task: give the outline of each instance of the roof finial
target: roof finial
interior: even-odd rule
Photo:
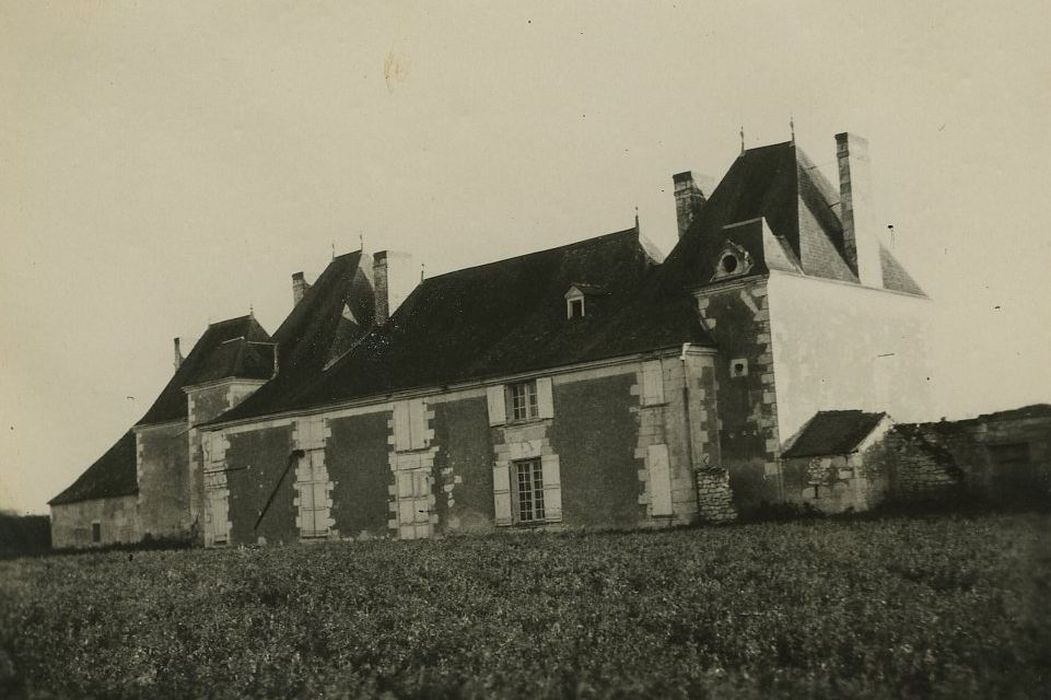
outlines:
[[[334,241],[331,241],[331,260],[334,260],[335,256],[335,246]]]
[[[363,232],[359,232],[359,248],[363,253],[364,249],[364,234]]]
[[[250,300],[250,304],[249,315],[250,317],[254,318],[254,306],[252,302]]]
[[[636,233],[637,231],[638,233],[640,224],[639,223],[639,209],[637,205],[635,205],[635,216],[634,220]]]
[[[745,150],[745,135],[743,123],[740,128],[741,154],[744,154]]]
[[[420,278],[421,284],[424,280],[425,278],[425,264],[421,263]]]
[[[790,119],[789,124],[790,128],[791,142],[794,146],[795,142],[794,117],[794,116],[791,112],[790,115]]]

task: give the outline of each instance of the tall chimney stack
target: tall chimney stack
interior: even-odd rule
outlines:
[[[838,167],[840,186],[840,216],[843,228],[844,250],[848,264],[857,275],[862,286],[883,287],[879,240],[876,228],[874,207],[872,201],[870,166],[867,141],[859,136],[844,132],[836,135]]]
[[[702,191],[695,181],[691,171],[686,171],[673,175],[673,179],[679,238],[683,237],[691,224],[697,217],[706,202],[706,198]]]
[[[384,324],[422,279],[413,267],[411,255],[397,251],[385,250],[373,254],[373,280],[375,303],[375,312],[374,323],[378,326]]]
[[[176,336],[173,340],[174,352],[174,359],[173,364],[176,371],[180,368],[183,358],[180,347],[180,338]]]
[[[389,319],[389,299],[388,270],[387,251],[381,251],[374,254],[373,259],[373,280],[375,305],[374,322],[376,326],[382,325]]]
[[[297,272],[292,274],[292,286],[294,305],[295,307],[301,301],[305,294],[311,287],[305,280],[304,273],[302,272]]]

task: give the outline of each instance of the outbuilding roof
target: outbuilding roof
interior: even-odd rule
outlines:
[[[790,447],[781,454],[783,459],[848,454],[853,452],[873,431],[886,416],[886,413],[871,413],[858,410],[833,410],[818,412],[806,425]]]
[[[49,501],[49,505],[60,505],[94,499],[134,495],[138,493],[136,466],[136,439],[134,431],[129,430],[66,489]]]

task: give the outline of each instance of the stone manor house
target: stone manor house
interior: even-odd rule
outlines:
[[[836,136],[839,182],[833,186],[792,141],[742,151],[713,192],[703,192],[688,172],[673,176],[680,239],[665,259],[640,235],[640,226],[422,280],[405,254],[352,252],[335,258],[311,285],[300,272],[292,276],[294,308],[271,335],[251,315],[211,324],[184,358],[176,339],[174,375],[142,419],[51,503],[54,546],[87,546],[152,538],[190,538],[207,547],[375,537],[417,538],[509,528],[634,528],[730,519],[766,503],[809,503],[831,510],[866,508],[907,487],[939,488],[955,478],[935,446],[894,423],[930,418],[924,337],[933,305],[881,238],[869,193],[867,143],[844,133]],[[889,436],[915,454],[898,465],[858,458],[885,444]]]

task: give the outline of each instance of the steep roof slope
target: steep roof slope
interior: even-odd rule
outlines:
[[[681,292],[664,298],[649,284],[656,266],[633,228],[568,245],[433,277],[420,284],[385,325],[370,332],[352,351],[304,387],[285,386],[285,394],[265,405],[244,403],[216,420],[222,422],[277,411],[332,403],[352,398],[543,369],[688,343],[713,344],[701,326],[691,299]],[[604,294],[589,298],[584,319],[567,319],[564,295],[572,284],[603,288]]]
[[[782,454],[782,458],[790,458],[847,454],[853,452],[858,446],[875,428],[886,417],[886,413],[870,413],[856,410],[819,411],[806,425],[790,447]]]
[[[665,285],[695,287],[707,284],[727,237],[723,227],[764,217],[777,239],[806,275],[857,283],[858,279],[847,263],[844,252],[843,229],[838,212],[839,194],[803,151],[790,141],[747,150],[736,159],[692,224],[663,265]],[[891,253],[884,249],[882,255],[884,287],[917,294],[923,293]]]
[[[137,463],[135,432],[129,430],[66,489],[49,501],[49,505],[60,505],[94,499],[138,494],[136,467]]]
[[[260,415],[283,405],[289,396],[320,375],[324,367],[351,349],[373,325],[375,306],[372,284],[362,266],[362,251],[357,251],[334,258],[282,323],[272,338],[278,349],[278,373],[274,378],[226,415]]]
[[[231,376],[253,379],[267,379],[273,374],[273,347],[269,346],[270,336],[252,315],[211,323],[151,407],[136,425],[146,425],[187,418],[188,406],[183,387]]]

